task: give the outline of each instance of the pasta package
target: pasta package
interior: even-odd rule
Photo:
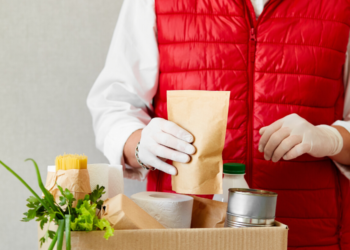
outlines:
[[[196,152],[189,163],[185,163],[173,162],[174,167],[176,167],[178,172],[177,176],[172,176],[172,188],[174,192],[185,194],[222,194],[222,181],[223,167],[222,152],[224,147],[228,114],[230,91],[199,91],[185,90],[183,91],[167,91],[167,102],[168,120],[175,123],[189,132],[194,136],[194,140],[193,144],[196,148]]]

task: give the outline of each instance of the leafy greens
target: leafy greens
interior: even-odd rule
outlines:
[[[70,231],[90,231],[99,229],[105,231],[104,238],[108,240],[109,236],[113,236],[114,230],[106,219],[98,219],[97,215],[97,209],[101,209],[103,202],[101,198],[104,193],[105,187],[97,185],[97,186],[90,195],[86,195],[84,198],[77,201],[77,206],[73,208],[73,204],[76,200],[71,192],[67,189],[63,190],[61,186],[57,185],[57,186],[61,193],[59,200],[59,204],[56,203],[53,196],[44,186],[42,182],[38,166],[34,160],[28,158],[28,160],[32,161],[35,167],[39,186],[44,194],[44,198],[40,198],[38,194],[16,173],[9,167],[0,160],[0,164],[3,166],[19,180],[33,195],[28,198],[27,202],[28,211],[24,213],[25,217],[21,220],[24,222],[32,221],[35,217],[43,231],[45,224],[52,222],[59,226],[57,232],[47,230],[45,234],[40,240],[40,246],[49,239],[53,239],[48,249],[48,250],[52,250],[57,242],[57,250],[61,250],[63,242],[63,233],[65,228],[67,237],[66,244],[66,249],[71,250],[70,241]]]

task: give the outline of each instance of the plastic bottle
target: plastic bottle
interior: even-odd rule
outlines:
[[[223,202],[227,202],[228,200],[228,189],[231,188],[249,188],[249,187],[244,177],[245,173],[245,166],[244,164],[236,163],[225,163],[223,167],[224,176],[223,181],[223,194],[215,194],[213,200],[215,200]]]

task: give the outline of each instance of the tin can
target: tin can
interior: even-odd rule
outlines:
[[[274,225],[276,208],[277,200],[277,194],[273,192],[262,190],[251,189],[231,188],[229,192],[227,214],[225,224],[226,227],[268,227]]]

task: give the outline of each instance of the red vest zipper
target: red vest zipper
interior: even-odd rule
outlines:
[[[249,93],[248,102],[249,108],[248,129],[248,133],[247,140],[248,138],[247,151],[247,166],[249,173],[249,175],[248,182],[251,187],[253,187],[253,177],[252,173],[253,157],[252,153],[253,143],[253,118],[254,96],[254,68],[255,60],[256,44],[256,40],[255,29],[251,27],[250,31],[249,44],[249,60],[248,64],[249,82]]]
[[[254,28],[251,28],[250,33],[250,40],[249,44],[250,50],[249,48],[250,52],[250,62],[253,63],[255,62],[255,58],[256,44],[256,39],[255,32]]]
[[[263,17],[266,13],[271,4],[277,0],[271,0],[265,5],[264,9],[259,18],[257,22],[255,22],[255,16],[254,11],[250,12],[250,8],[246,5],[249,4],[252,10],[252,4],[250,0],[246,0],[244,1],[247,11],[247,24],[250,25],[249,43],[248,50],[248,82],[249,80],[248,86],[249,90],[248,91],[248,112],[247,150],[247,159],[246,163],[247,171],[247,176],[246,181],[247,179],[248,185],[252,188],[254,188],[253,181],[253,148],[254,144],[253,139],[253,120],[254,98],[254,80],[255,64],[256,42],[256,31],[259,24]]]

